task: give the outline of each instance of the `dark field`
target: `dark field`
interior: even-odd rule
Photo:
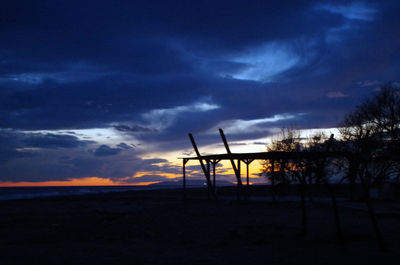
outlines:
[[[273,203],[266,201],[236,202],[234,196],[227,196],[216,202],[206,200],[205,194],[195,190],[189,190],[189,200],[183,202],[181,191],[173,190],[164,191],[142,191],[95,195],[89,195],[0,202],[0,264],[212,264],[357,264],[400,264],[400,216],[396,210],[379,214],[378,219],[388,248],[386,252],[379,251],[368,216],[365,211],[341,207],[339,211],[347,244],[339,244],[336,239],[331,207],[326,203],[307,203],[307,211],[309,218],[309,233],[305,235],[300,234],[301,214],[299,203],[295,201]],[[398,209],[396,203],[393,209]]]

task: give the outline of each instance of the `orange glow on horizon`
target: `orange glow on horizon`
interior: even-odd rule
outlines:
[[[120,186],[124,185],[129,186],[145,186],[161,182],[159,181],[140,182],[134,183],[129,183],[129,184],[121,182],[115,182],[109,179],[105,179],[97,177],[86,177],[88,178],[76,179],[70,179],[66,181],[55,181],[33,182],[0,182],[0,187],[27,187],[60,186]]]
[[[145,176],[148,175],[161,175],[165,177],[165,180],[179,180],[182,176],[181,174],[169,173],[147,171],[137,172],[134,176],[119,179],[114,181],[110,179],[97,177],[77,178],[73,178],[63,181],[53,181],[31,182],[22,182],[0,181],[0,187],[40,187],[63,186],[145,186],[162,182],[163,181],[146,181]],[[217,178],[228,175],[232,177],[232,184],[235,180],[234,176],[235,174],[229,161],[221,161],[222,167],[216,167]],[[257,180],[262,178],[253,174],[260,172],[262,167],[261,163],[257,162],[253,162],[250,166],[249,175],[252,184],[257,182]],[[187,179],[190,180],[192,174],[203,174],[202,170],[187,170]],[[244,163],[241,163],[241,173],[242,181],[245,182],[246,174],[246,167]],[[138,182],[128,183],[136,178],[143,178],[138,180]],[[198,161],[193,161],[190,165],[198,165]]]

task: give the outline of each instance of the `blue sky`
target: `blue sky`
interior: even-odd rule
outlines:
[[[2,4],[0,15],[0,182],[21,182],[66,181],[73,179],[96,177],[122,183],[167,180],[180,172],[180,168],[171,157],[189,153],[191,148],[187,133],[193,132],[201,145],[220,145],[217,128],[224,127],[229,140],[239,143],[257,141],[273,134],[279,127],[294,126],[302,129],[329,128],[335,127],[345,114],[384,83],[399,85],[400,61],[400,20],[397,13],[400,3],[394,0],[382,1],[253,1],[249,3],[238,1],[21,1],[17,0]],[[245,144],[240,150],[246,151]]]

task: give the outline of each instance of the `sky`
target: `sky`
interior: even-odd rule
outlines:
[[[400,87],[400,20],[398,13],[400,2],[396,0],[374,1],[296,1],[180,1],[62,1],[58,0],[30,1],[15,0],[3,2],[0,11],[0,186],[15,185],[136,185],[179,180],[182,173],[180,157],[194,155],[187,133],[192,132],[202,153],[225,153],[217,129],[223,128],[234,152],[264,151],[268,138],[284,127],[296,127],[306,132],[312,129],[333,130],[345,115],[364,99],[372,95],[381,85],[389,83]],[[197,163],[188,164],[188,173],[191,179],[202,178]],[[229,181],[231,172],[227,166],[218,165],[217,172]],[[252,182],[263,181],[253,169]]]

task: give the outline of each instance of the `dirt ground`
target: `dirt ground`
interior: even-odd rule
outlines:
[[[328,205],[308,204],[307,209],[309,223],[307,236],[300,233],[301,213],[298,202],[237,202],[232,200],[210,201],[203,199],[191,199],[183,201],[181,191],[172,190],[168,191],[129,192],[108,194],[45,198],[26,200],[0,201],[0,265],[17,264],[204,264],[294,264],[298,265],[323,264],[400,264],[400,217],[396,215],[381,215],[378,220],[388,248],[385,252],[379,251],[367,213],[356,209],[339,208],[346,244],[339,244],[335,236],[332,210]]]

